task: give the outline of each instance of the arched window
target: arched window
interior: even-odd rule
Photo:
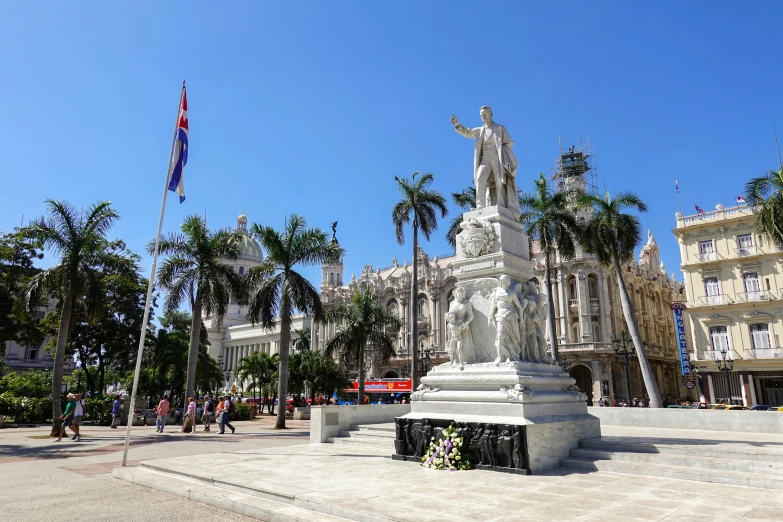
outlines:
[[[244,268],[245,267],[241,266],[239,268],[239,275],[244,275]]]
[[[387,311],[391,314],[397,316],[399,315],[398,310],[398,305],[397,300],[393,298],[387,303],[386,307]]]
[[[429,311],[428,310],[428,302],[426,296],[420,295],[418,299],[418,314],[420,317],[428,315]]]
[[[592,342],[601,342],[601,333],[600,326],[598,322],[593,322],[591,323],[592,333]]]
[[[579,330],[579,323],[575,321],[572,325],[572,337],[571,342],[574,343],[580,343],[581,341],[581,336]]]
[[[330,285],[334,285],[335,283],[335,274],[333,273],[329,273],[329,281]]]

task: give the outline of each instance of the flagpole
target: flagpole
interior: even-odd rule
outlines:
[[[128,415],[123,453],[122,466],[126,466],[134,411],[142,360],[151,305],[151,300],[154,284],[160,238],[164,217],[167,198],[169,179],[171,172],[171,161],[176,143],[181,108],[185,90],[185,81],[183,80],[180,99],[178,106],[169,162],[165,179],[163,195],[151,270],[149,279],[142,325],[135,369],[130,406],[128,410]]]
[[[676,190],[678,202],[679,211],[682,216],[682,210],[680,197],[678,184],[678,180],[676,179],[675,178]]]
[[[781,160],[781,154],[775,127],[773,125],[773,130],[775,138],[778,156],[779,158],[779,164],[782,171],[783,169],[783,160]]]

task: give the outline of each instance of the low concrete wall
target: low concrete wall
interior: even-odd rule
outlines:
[[[387,423],[393,422],[395,418],[402,416],[410,412],[411,404],[388,404],[384,405],[352,405],[330,406],[312,406],[310,418],[310,443],[325,443],[328,437],[334,437],[341,431],[348,430],[351,425],[362,424]]]
[[[735,411],[680,409],[671,409],[603,407],[588,407],[589,413],[600,419],[602,425],[704,430],[730,432],[783,433],[783,412],[767,411],[749,411],[745,410]]]

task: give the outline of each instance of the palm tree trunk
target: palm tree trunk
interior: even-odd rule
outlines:
[[[51,436],[55,436],[59,435],[61,423],[59,419],[62,413],[61,401],[62,402],[61,394],[63,374],[63,363],[65,356],[65,351],[73,309],[74,296],[70,291],[63,302],[63,304],[53,364],[51,390],[53,422]]]
[[[650,402],[650,407],[659,408],[663,407],[658,387],[645,351],[636,318],[633,304],[624,283],[621,266],[619,261],[616,257],[613,261],[619,287],[620,299],[623,312],[630,335],[635,347],[641,370],[642,375]],[[630,400],[630,390],[628,390],[629,395],[628,399]]]
[[[291,315],[291,307],[287,285],[287,281],[283,283],[280,329],[280,353],[278,391],[278,397],[280,402],[276,418],[275,429],[286,429],[285,418],[287,407],[287,401],[289,366],[289,353],[290,337]]]
[[[201,328],[201,313],[202,307],[201,300],[201,296],[197,294],[193,307],[193,313],[190,336],[190,342],[188,354],[188,360],[186,382],[186,389],[185,398],[195,396],[195,384]]]
[[[417,257],[418,243],[418,222],[414,218],[413,229],[413,245],[412,272],[410,312],[411,320],[410,330],[411,332],[411,351],[412,357],[411,366],[412,392],[416,391],[419,385],[418,368],[418,326],[417,322],[418,318],[417,313],[418,281],[418,261]]]
[[[358,394],[358,399],[357,404],[361,405],[365,404],[364,400],[365,392],[365,376],[364,347],[360,346],[358,351],[359,353],[359,371]]]
[[[544,275],[547,294],[548,306],[548,313],[547,322],[549,327],[550,333],[551,352],[553,360],[556,364],[559,358],[557,332],[555,318],[555,312],[554,299],[552,289],[550,257],[549,253],[545,252],[545,273]]]

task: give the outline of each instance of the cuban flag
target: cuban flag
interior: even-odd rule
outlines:
[[[188,121],[187,102],[185,86],[183,85],[181,104],[179,110],[177,127],[170,161],[168,189],[176,193],[179,197],[181,204],[185,199],[185,195],[183,169],[187,163],[188,151]]]
[[[700,207],[697,205],[695,205],[696,210],[699,216],[700,215],[704,215],[705,211]]]
[[[746,204],[746,201],[744,197],[740,196],[736,196],[736,202],[738,205],[742,204]]]

